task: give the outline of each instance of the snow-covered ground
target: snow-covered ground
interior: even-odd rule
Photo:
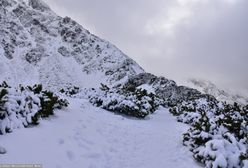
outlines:
[[[94,107],[85,100],[81,99],[71,99],[69,108],[65,111],[56,111],[56,117],[47,120],[43,120],[38,127],[16,130],[12,133],[0,136],[1,145],[7,149],[7,153],[0,156],[0,163],[30,163],[43,164],[43,168],[174,168],[189,168],[200,167],[192,158],[191,154],[186,147],[181,144],[182,133],[188,128],[184,124],[176,122],[176,119],[165,109],[160,109],[148,118],[144,120],[139,120],[125,117],[108,112],[98,108]]]

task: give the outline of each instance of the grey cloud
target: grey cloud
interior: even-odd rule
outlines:
[[[156,27],[156,25],[170,20],[168,14],[170,10],[176,10],[181,7],[179,1],[171,0],[158,0],[154,1],[146,0],[127,0],[123,1],[119,0],[106,0],[102,1],[96,0],[75,0],[71,1],[65,0],[45,0],[59,15],[68,15],[79,22],[86,28],[92,32],[110,41],[143,66],[147,71],[174,79],[179,80],[190,77],[196,77],[210,80],[220,85],[234,88],[237,87],[248,88],[248,16],[248,2],[245,0],[237,0],[236,3],[229,4],[223,0],[208,0],[189,5],[190,8],[185,12],[191,12],[191,16],[187,18],[183,18],[174,25],[172,35],[167,35],[165,31],[160,31],[149,33],[147,29],[147,25]],[[190,2],[193,0],[186,0],[183,2]],[[184,8],[181,9],[184,13]]]
[[[248,68],[247,64],[248,60],[248,18],[245,16],[248,16],[248,2],[243,1],[238,4],[227,8],[223,5],[218,7],[215,12],[216,16],[214,18],[208,19],[206,14],[209,10],[207,8],[203,9],[191,20],[191,24],[187,26],[183,26],[178,28],[175,39],[172,47],[177,47],[174,58],[179,61],[179,59],[183,61],[182,67],[189,68],[186,72],[193,77],[194,73],[200,77],[211,79],[217,82],[217,83],[231,87],[248,87]]]

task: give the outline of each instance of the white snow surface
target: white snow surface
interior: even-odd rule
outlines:
[[[55,117],[48,120],[43,120],[38,127],[23,129],[18,129],[11,133],[0,137],[1,145],[8,150],[6,154],[0,156],[0,163],[21,163],[25,164],[29,163],[42,164],[44,168],[130,168],[188,168],[201,167],[193,159],[187,148],[183,146],[181,140],[182,134],[188,127],[182,123],[178,123],[174,117],[169,113],[167,109],[161,108],[156,112],[144,120],[139,120],[132,118],[128,118],[108,112],[93,106],[83,99],[71,99],[69,109],[56,111]]]

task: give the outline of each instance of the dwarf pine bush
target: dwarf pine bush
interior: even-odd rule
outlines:
[[[171,113],[177,116],[178,121],[190,124],[190,128],[183,136],[183,141],[184,145],[188,146],[193,153],[193,155],[196,160],[205,164],[207,168],[219,168],[248,167],[248,115],[247,106],[241,106],[236,103],[233,105],[207,99],[201,98],[203,99],[192,100],[194,101],[183,102],[172,108],[170,110]]]
[[[29,125],[38,124],[40,118],[44,117],[48,117],[53,114],[55,109],[59,109],[68,106],[68,101],[61,99],[55,95],[51,92],[42,90],[42,85],[36,85],[32,87],[28,86],[26,87],[20,86],[17,88],[13,88],[7,85],[4,81],[0,86],[0,133],[3,134],[10,132],[17,128],[28,127]]]
[[[89,94],[90,102],[95,105],[102,108],[115,113],[118,113],[139,118],[143,118],[150,114],[151,114],[157,109],[160,104],[160,100],[153,94],[151,93],[147,93],[147,91],[146,90],[136,89],[133,90],[121,88],[115,87],[117,88],[110,88],[106,85],[102,85],[100,89],[97,90],[95,89]]]

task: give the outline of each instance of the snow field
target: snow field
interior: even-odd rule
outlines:
[[[161,168],[167,167],[188,168],[200,167],[193,160],[190,152],[182,144],[181,135],[188,127],[184,124],[176,122],[176,119],[169,113],[167,109],[160,109],[144,120],[139,120],[132,118],[126,118],[122,116],[113,114],[101,109],[94,107],[85,100],[81,99],[69,99],[70,103],[69,108],[63,111],[56,111],[56,116],[47,120],[43,120],[38,127],[16,130],[12,133],[0,137],[1,145],[7,149],[7,153],[0,156],[0,163],[37,163],[42,164],[46,168],[76,168],[80,167],[85,168],[150,168],[154,167]]]

